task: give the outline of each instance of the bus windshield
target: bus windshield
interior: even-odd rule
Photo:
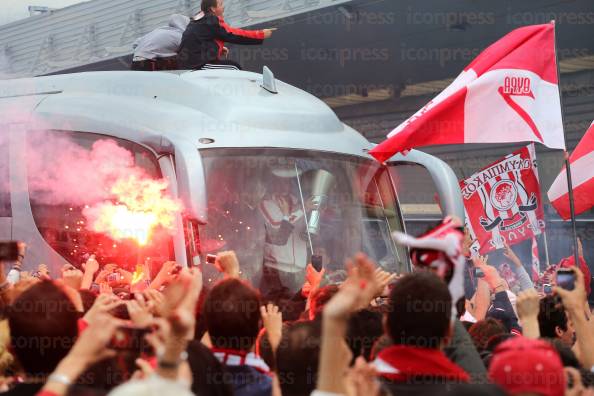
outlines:
[[[213,254],[226,250],[234,250],[238,256],[243,277],[248,279],[266,296],[279,297],[292,295],[303,286],[307,263],[324,268],[327,281],[331,283],[339,282],[345,279],[344,261],[359,251],[364,252],[387,271],[403,271],[406,267],[406,255],[397,249],[389,236],[392,231],[403,229],[396,195],[387,169],[376,162],[362,158],[320,152],[274,149],[202,149],[206,181],[208,209],[208,222],[199,232],[202,254]],[[214,282],[218,277],[215,269],[205,265],[206,281]]]

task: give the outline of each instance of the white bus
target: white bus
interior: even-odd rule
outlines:
[[[43,261],[55,272],[67,261],[79,266],[89,254],[96,254],[101,263],[131,264],[122,262],[136,259],[128,244],[95,235],[84,227],[64,227],[66,220],[80,215],[82,207],[38,201],[28,188],[29,175],[27,141],[36,130],[44,129],[49,137],[62,136],[87,149],[97,140],[110,139],[133,153],[137,165],[156,178],[168,178],[170,195],[180,199],[186,209],[176,217],[176,232],[151,244],[142,252],[156,263],[171,259],[186,265],[201,263],[211,282],[217,277],[205,264],[205,254],[230,249],[237,251],[244,276],[259,285],[264,259],[265,231],[256,211],[266,196],[283,184],[295,199],[294,204],[305,209],[307,226],[296,235],[302,247],[307,260],[314,253],[322,256],[329,273],[340,268],[345,258],[361,250],[391,271],[406,271],[409,267],[407,251],[392,242],[390,232],[404,229],[398,193],[392,171],[402,164],[417,164],[427,169],[435,185],[443,213],[464,216],[458,181],[452,171],[442,160],[414,150],[405,156],[397,155],[385,164],[377,163],[367,152],[374,146],[359,133],[341,122],[325,103],[304,91],[277,80],[266,67],[263,74],[223,70],[183,72],[93,72],[0,81],[0,239],[23,240],[29,247],[24,267],[30,270]],[[59,151],[42,159],[49,165],[62,159]]]

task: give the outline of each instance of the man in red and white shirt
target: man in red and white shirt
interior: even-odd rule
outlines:
[[[308,258],[307,242],[305,237],[306,227],[305,217],[303,206],[295,196],[291,194],[291,182],[289,178],[276,177],[274,182],[276,191],[261,202],[260,206],[265,222],[266,237],[264,247],[264,263],[262,285],[264,292],[285,287],[291,292],[299,290],[303,282]]]

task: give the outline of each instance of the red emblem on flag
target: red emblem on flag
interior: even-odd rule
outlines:
[[[541,202],[539,182],[535,162],[534,147],[531,145],[515,152],[481,170],[470,177],[460,182],[466,213],[466,224],[476,244],[472,247],[473,252],[483,254],[492,250],[502,248],[504,240],[511,245],[540,234],[544,226],[544,213]]]

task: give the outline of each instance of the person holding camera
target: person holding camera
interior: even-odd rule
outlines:
[[[224,44],[226,42],[243,45],[259,45],[266,39],[270,38],[274,29],[252,30],[244,30],[231,27],[224,21],[223,16],[225,8],[223,0],[202,0],[201,6],[202,14],[190,22],[183,35],[178,51],[177,61],[179,69],[214,69],[223,68],[241,70],[241,66],[235,62],[221,58],[225,57],[228,52]]]

